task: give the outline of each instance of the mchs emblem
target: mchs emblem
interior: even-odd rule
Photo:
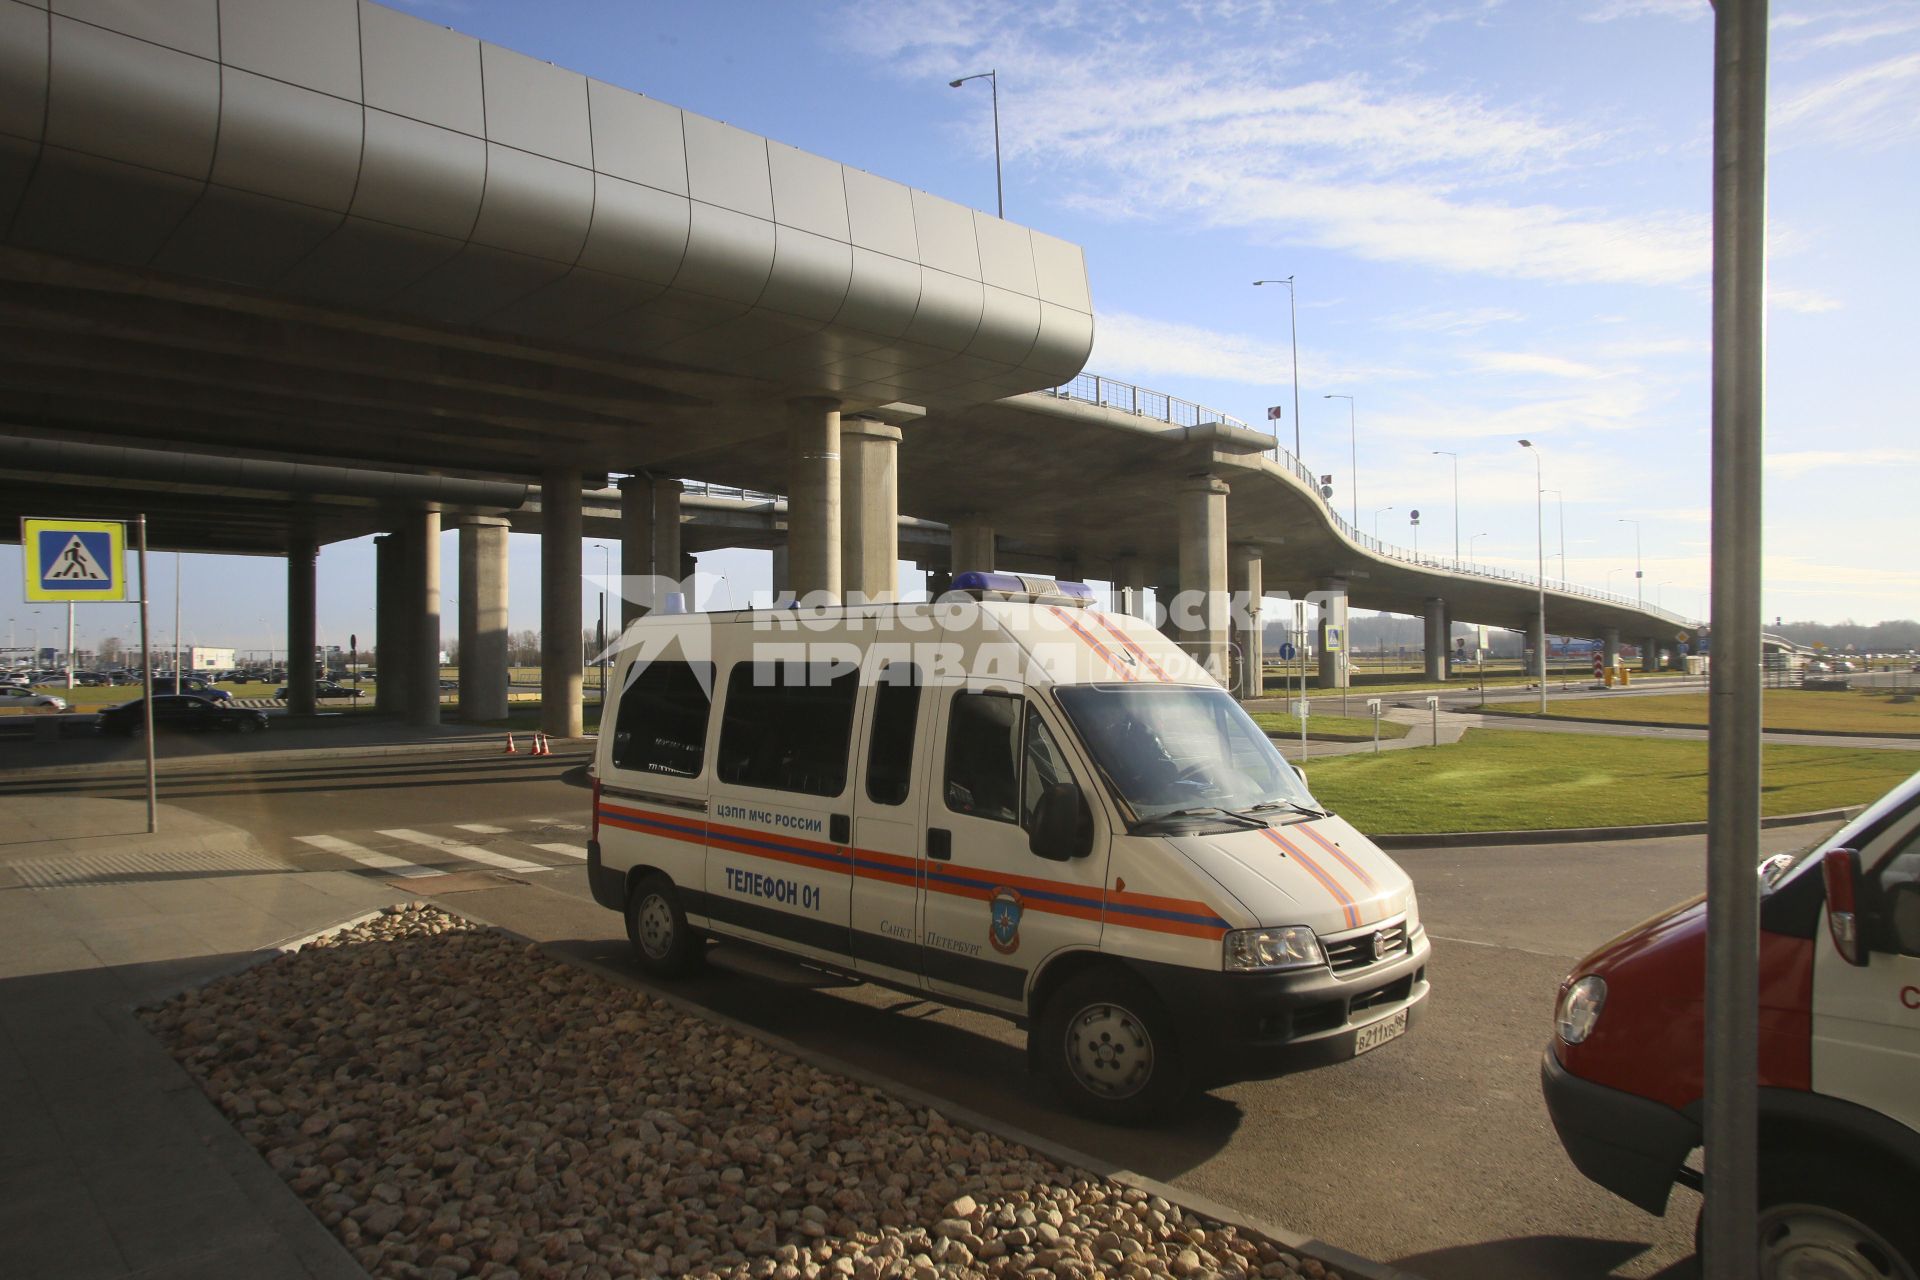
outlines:
[[[993,947],[1002,954],[1012,954],[1019,948],[1019,929],[1024,905],[1016,892],[1003,887],[996,890],[990,901],[991,920],[990,927],[990,941]]]

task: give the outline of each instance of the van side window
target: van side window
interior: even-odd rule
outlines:
[[[944,791],[947,808],[957,813],[1011,823],[1019,821],[1019,798],[1016,756],[1023,699],[1005,693],[961,693],[954,696],[949,716],[949,732],[946,750]]]
[[[719,780],[730,784],[824,796],[838,796],[845,789],[852,724],[859,677],[858,668],[840,669],[828,664],[740,662],[731,669],[717,763]]]
[[[1025,713],[1026,725],[1022,772],[1022,827],[1031,831],[1039,803],[1047,786],[1073,780],[1065,759],[1049,729],[1030,704]]]
[[[621,696],[615,729],[611,763],[617,769],[688,778],[698,777],[702,773],[708,730],[713,665],[661,660],[635,666]]]
[[[875,692],[866,779],[867,795],[874,803],[893,806],[905,803],[911,786],[917,716],[921,689],[921,672],[913,664],[893,663],[883,668]]]

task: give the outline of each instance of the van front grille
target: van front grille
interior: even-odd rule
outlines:
[[[1399,920],[1376,931],[1324,942],[1330,968],[1336,973],[1358,969],[1406,954],[1410,947],[1405,922]]]

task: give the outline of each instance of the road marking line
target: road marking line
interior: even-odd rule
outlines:
[[[556,829],[572,831],[583,831],[587,829],[584,824],[548,817],[526,819],[531,824]]]
[[[549,869],[542,865],[498,854],[484,848],[410,829],[381,829],[377,834],[431,848],[454,856],[516,872],[528,872]]]
[[[482,823],[463,823],[455,825],[458,829],[472,833],[485,835],[498,834],[506,834],[510,829],[494,825]]]
[[[368,867],[405,878],[413,878],[439,875],[444,873],[436,869],[425,867],[328,835],[305,835],[293,837],[298,841],[324,851],[337,854]]]
[[[584,849],[576,845],[556,843],[534,843],[530,846],[551,853],[564,855],[576,859],[584,860],[587,856]]]

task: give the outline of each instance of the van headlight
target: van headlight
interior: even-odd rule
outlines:
[[[1270,972],[1323,964],[1325,960],[1318,940],[1310,926],[1290,926],[1229,931],[1224,937],[1223,968],[1230,972]]]
[[[1556,1016],[1556,1031],[1562,1041],[1569,1045],[1579,1045],[1590,1035],[1604,1007],[1607,991],[1605,980],[1597,975],[1588,975],[1569,985],[1561,995]]]

